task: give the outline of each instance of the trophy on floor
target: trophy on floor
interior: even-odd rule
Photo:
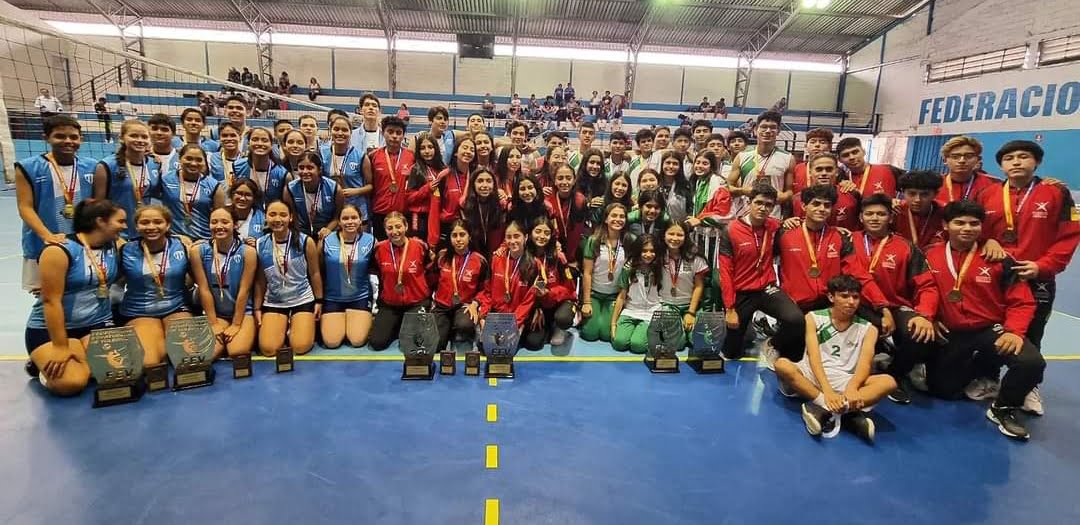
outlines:
[[[251,354],[241,354],[232,357],[233,377],[235,379],[247,378],[252,376],[251,358]]]
[[[464,353],[465,361],[464,374],[470,376],[478,376],[480,373],[480,369],[481,355],[474,345]]]
[[[455,375],[456,371],[456,353],[452,347],[439,351],[440,375]]]
[[[503,378],[510,379],[514,377],[515,372],[513,360],[518,346],[519,334],[514,313],[491,313],[485,318],[485,322],[481,337],[482,348],[487,358],[485,369],[485,377]]]
[[[294,354],[291,347],[285,347],[280,349],[279,349],[275,355],[275,373],[282,373],[293,372],[294,368]]]
[[[87,361],[93,376],[97,382],[93,404],[94,408],[105,407],[138,401],[144,392],[143,371],[143,351],[133,327],[118,327],[91,331],[87,352]]]
[[[686,364],[701,374],[718,373],[725,373],[725,364],[722,354],[722,349],[727,330],[724,313],[711,311],[700,311],[697,315],[691,338],[691,346]]]
[[[174,366],[173,389],[175,391],[209,386],[214,383],[215,374],[212,364],[216,339],[205,316],[179,319],[170,322],[166,332],[166,352]]]
[[[676,352],[685,346],[685,335],[682,318],[678,311],[664,308],[653,313],[648,330],[648,345],[644,363],[652,373],[679,373],[679,361]]]
[[[401,379],[406,380],[429,380],[433,379],[435,368],[433,361],[436,348],[439,341],[439,337],[434,315],[422,309],[418,312],[408,312],[404,315],[401,329],[399,333],[399,345],[405,357]]]

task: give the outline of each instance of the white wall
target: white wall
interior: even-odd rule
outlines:
[[[770,107],[780,99],[787,96],[788,78],[789,73],[785,71],[765,70],[754,70],[752,73],[750,87],[747,99],[747,106],[754,107]],[[788,104],[791,109],[802,109],[802,108]]]
[[[517,72],[517,91],[523,98],[535,93],[541,101],[545,95],[552,94],[555,86],[560,82],[564,83],[570,79],[570,61],[558,59],[526,58],[519,58]],[[579,93],[583,90],[575,86]]]
[[[635,100],[643,102],[666,103],[680,103],[680,88],[682,80],[682,67],[677,66],[663,65],[639,64],[637,71],[637,77],[635,81]]]
[[[211,42],[206,44],[209,55],[210,75],[220,78],[226,78],[230,67],[235,67],[242,72],[242,67],[247,67],[254,73],[258,73],[258,56],[254,45],[248,44],[242,44]],[[198,46],[198,43],[190,42],[188,46]]]
[[[146,56],[164,62],[200,73],[207,73],[207,57],[205,43],[197,43],[186,41],[144,39],[144,51]]]
[[[273,50],[274,70],[276,76],[280,75],[281,70],[289,73],[290,80],[299,87],[306,88],[311,77],[317,78],[323,86],[329,87],[331,76],[331,49],[323,48],[292,46],[274,46]]]
[[[446,93],[451,93],[453,88],[453,62],[456,56],[445,54],[423,53],[407,53],[398,51],[397,56],[397,90],[404,91]]]
[[[698,105],[704,96],[708,96],[710,102],[715,103],[719,98],[724,97],[729,106],[733,98],[736,74],[735,70],[727,69],[692,67],[686,67],[683,91],[683,101],[688,105]]]
[[[1008,0],[954,0],[937,3],[931,35],[927,35],[928,12],[924,9],[885,35],[885,62],[901,61],[882,69],[877,111],[882,114],[882,130],[909,133],[938,133],[1056,129],[1080,127],[1080,112],[1069,115],[1052,114],[1045,116],[945,123],[929,123],[921,111],[926,100],[932,110],[935,98],[945,99],[984,92],[994,92],[996,100],[1006,96],[1005,90],[1016,89],[1019,95],[1029,86],[1040,86],[1044,91],[1049,84],[1061,86],[1071,81],[1080,81],[1080,64],[989,74],[966,80],[928,84],[924,82],[926,65],[930,63],[1026,44],[1035,49],[1041,39],[1080,33],[1080,13],[1074,0],[1029,0],[1021,4]],[[866,93],[874,91],[865,83],[876,80],[876,69],[849,76],[844,109],[859,112],[867,107]],[[879,38],[852,57],[851,68],[877,64],[881,43]]]
[[[335,83],[338,88],[346,88],[366,90],[378,90],[382,91],[388,89],[388,78],[386,52],[377,50],[335,49]],[[331,87],[330,78],[325,79],[319,78],[324,87]]]
[[[591,97],[591,92],[597,90],[601,96],[606,89],[615,94],[623,92],[625,84],[625,64],[621,63],[585,61],[573,61],[573,83],[576,93],[576,97],[581,98]]]
[[[511,72],[512,66],[510,57],[497,57],[493,59],[474,59],[468,58],[456,59],[456,93],[461,94],[483,95],[488,92],[501,95],[511,92]]]
[[[836,107],[836,101],[838,93],[840,76],[832,73],[810,72],[795,71],[791,73],[789,107],[801,110],[834,111]]]

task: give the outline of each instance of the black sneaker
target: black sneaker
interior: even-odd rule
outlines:
[[[33,361],[28,359],[24,367],[25,372],[32,378],[36,379],[39,378],[40,372],[37,366],[33,362]]]
[[[1025,440],[1029,439],[1029,434],[1026,428],[1017,417],[1017,409],[1013,408],[1002,408],[992,404],[988,409],[986,413],[987,418],[998,425],[999,431],[1003,434],[1014,439]]]
[[[826,429],[827,424],[831,420],[829,412],[823,408],[811,402],[807,402],[802,405],[802,415],[807,432],[812,436],[820,436]]]
[[[903,381],[897,381],[897,387],[893,392],[888,395],[888,398],[895,403],[903,405],[911,404],[912,400],[910,394],[906,389]]]
[[[875,426],[872,419],[865,413],[861,411],[857,411],[843,415],[843,424],[845,429],[853,433],[868,443],[873,445],[875,436]]]

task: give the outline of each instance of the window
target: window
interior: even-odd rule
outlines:
[[[1024,65],[1027,48],[1026,44],[1004,49],[930,64],[927,69],[926,82],[930,83],[975,77],[988,73],[1018,69]]]
[[[1058,64],[1080,60],[1080,35],[1074,35],[1044,40],[1040,43],[1038,65],[1042,66]]]

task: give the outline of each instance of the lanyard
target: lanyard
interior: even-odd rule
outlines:
[[[227,286],[228,274],[233,256],[236,254],[240,247],[240,243],[234,240],[230,248],[226,251],[225,258],[219,263],[219,253],[216,246],[212,246],[213,254],[213,263],[219,287],[220,298],[224,301],[225,295],[225,290]]]
[[[565,212],[563,211],[562,200],[556,193],[556,202],[558,207],[559,221],[556,221],[556,230],[561,225],[568,237],[569,231],[569,227],[568,222],[569,216],[573,203],[573,192],[568,197]]]
[[[818,269],[818,263],[817,254],[820,250],[821,244],[822,244],[826,233],[827,225],[820,230],[820,234],[816,249],[813,243],[808,229],[804,221],[801,228],[811,263],[811,269]]]
[[[232,183],[234,179],[234,175],[233,162],[227,159],[226,154],[224,150],[220,151],[220,156],[223,168],[223,173],[226,184],[228,188],[232,188]]]
[[[865,195],[865,187],[870,177],[872,170],[872,164],[867,164],[864,169],[859,186],[859,193],[861,196]]]
[[[391,187],[393,188],[397,187],[397,175],[402,155],[402,151],[399,149],[396,160],[392,165],[391,162],[391,158],[387,148],[384,147],[383,150],[388,168],[392,170],[390,171],[391,183]]]
[[[346,254],[345,249],[346,243],[343,232],[339,231],[338,236],[341,253],[340,255],[345,255],[341,262],[343,267],[346,279],[346,282],[351,284],[351,273],[352,267],[355,261],[355,256],[360,243],[361,235],[358,233]]]
[[[63,192],[65,200],[65,204],[69,206],[73,205],[77,185],[79,177],[77,172],[78,164],[77,156],[74,160],[72,167],[72,176],[69,182],[66,183],[63,178],[62,172],[53,154],[49,153],[46,157]]]
[[[769,232],[767,226],[763,226],[763,234],[761,239],[758,238],[756,229],[749,221],[749,219],[745,219],[744,223],[748,225],[754,238],[756,248],[759,252],[757,261],[756,262],[756,266],[760,268],[765,259],[766,249],[769,243]]]
[[[973,187],[975,180],[978,175],[976,173],[972,173],[971,177],[966,186],[960,199],[959,200],[963,201],[967,200]],[[948,193],[948,201],[953,203],[953,182],[950,174],[945,176],[945,183]]]
[[[614,249],[612,249],[609,243],[605,242],[609,252],[608,269],[609,280],[613,278],[617,260],[621,245],[621,238],[617,238]]]
[[[349,147],[343,156],[341,156],[341,160],[339,164],[335,167],[333,169],[341,180],[344,180],[344,176],[345,168],[347,164],[347,159],[352,153],[354,149],[351,145]],[[331,152],[333,158],[332,163],[339,156]]]
[[[974,243],[965,258],[959,271],[957,272],[952,254],[952,247],[950,241],[946,247],[945,252],[947,265],[949,270],[955,281],[952,291],[954,294],[959,292],[964,277],[969,268],[975,254],[978,243]]]
[[[665,267],[669,270],[670,274],[671,288],[674,293],[676,289],[683,262],[683,258],[679,257],[676,262],[673,262],[669,268],[666,262]]]
[[[108,297],[107,269],[105,261],[105,250],[102,249],[97,260],[92,262],[98,277],[98,294],[100,298]],[[77,238],[82,245],[88,261],[93,254],[91,248],[87,242],[83,234],[78,234]],[[92,279],[88,282],[92,284]]]
[[[178,181],[180,193],[180,198],[184,205],[186,216],[189,221],[192,216],[192,210],[200,192],[200,184],[202,177],[197,180],[190,196],[186,196],[185,179],[181,173],[178,177]]]
[[[891,234],[885,236],[880,242],[872,256],[869,264],[868,273],[873,274],[882,253],[886,245],[891,238]],[[863,236],[864,244],[867,256],[871,256],[870,236],[864,233]]]
[[[271,238],[274,260],[275,258],[275,264],[280,264],[280,269],[282,277],[287,277],[288,271],[288,262],[290,253],[292,232],[290,231],[286,239],[284,251],[283,255],[277,245],[279,245],[271,233]]]
[[[409,239],[406,237],[402,252],[402,256],[400,264],[397,261],[396,255],[394,251],[394,247],[392,243],[389,246],[393,264],[397,269],[397,279],[396,283],[398,287],[403,286],[403,279],[404,271],[409,245]]]
[[[762,156],[755,150],[756,159],[755,160],[762,163],[755,177],[757,179],[767,177],[766,170],[771,158],[775,152],[775,148],[768,156]]]
[[[510,283],[512,275],[516,274],[522,258],[522,256],[519,256],[516,261],[514,267],[512,271],[506,271],[504,274],[504,290],[506,295],[511,295],[510,288]],[[509,270],[510,253],[507,250],[506,261],[506,269]]]
[[[456,254],[452,254],[451,259],[451,275],[454,295],[459,296],[459,282],[463,275],[471,255],[471,251],[466,251],[461,268],[460,273],[456,267]]]
[[[545,255],[540,261],[539,268],[540,273],[539,280],[546,284],[548,280],[547,275],[547,269],[546,265],[549,258]]]
[[[151,258],[151,254],[145,242],[141,242],[144,255],[144,259],[147,265],[158,291],[159,298],[164,298],[164,280],[166,273],[169,259],[168,255],[169,241],[170,240],[166,239],[165,247],[163,250],[158,270],[155,271]]]
[[[927,217],[920,231],[916,231],[916,223],[910,205],[906,206],[906,211],[912,238],[912,242],[915,246],[919,246],[919,238],[926,238],[926,231],[931,221],[932,211]]]
[[[271,174],[275,166],[272,161],[273,160],[268,160],[267,170],[265,172],[261,186],[261,188],[265,195],[268,190]],[[258,185],[258,181],[257,174],[259,173],[254,167],[254,163],[252,160],[252,169],[257,177],[253,177]]]
[[[318,214],[321,197],[321,190],[323,183],[321,176],[318,185],[314,193],[314,197],[310,209],[308,210],[309,224],[313,231],[315,227],[315,220]],[[305,194],[309,194],[301,181],[301,189]],[[305,200],[305,206],[307,204]]]
[[[1018,216],[1027,200],[1037,183],[1034,179],[1029,185],[1024,195],[1019,202],[1014,212],[1011,201],[1011,184],[1007,180],[1003,186],[1003,205],[1006,224],[1006,229],[1015,233],[1016,227],[1014,214]]]
[[[147,176],[146,161],[144,158],[144,164],[140,165],[139,176],[132,179],[132,187],[135,198],[135,202],[136,206],[143,204],[143,193],[146,186]],[[130,162],[126,162],[126,169],[130,177],[134,172],[133,167]]]

